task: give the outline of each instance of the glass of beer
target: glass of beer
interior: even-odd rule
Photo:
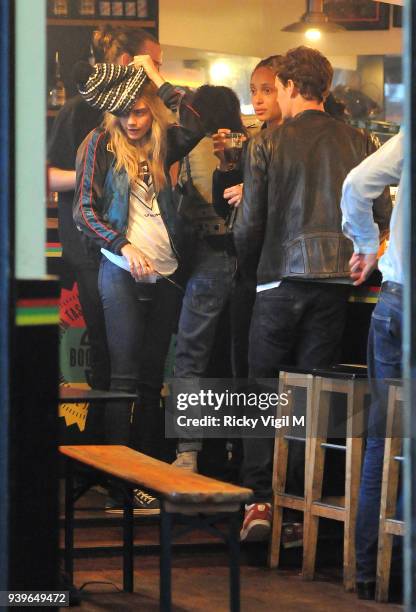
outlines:
[[[234,169],[237,167],[240,161],[242,153],[243,138],[243,134],[238,132],[233,132],[224,134],[224,156],[225,160],[228,165],[228,170]]]

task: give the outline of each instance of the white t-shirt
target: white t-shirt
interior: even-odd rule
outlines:
[[[147,174],[150,184],[139,178],[132,182],[130,188],[130,193],[128,227],[126,236],[130,243],[142,251],[150,261],[155,270],[165,276],[173,274],[177,268],[178,263],[172,248],[167,231],[161,216],[151,176]],[[127,259],[123,256],[115,256],[109,257],[108,252],[102,248],[102,253],[117,265],[128,270]],[[119,257],[121,261],[117,263]]]

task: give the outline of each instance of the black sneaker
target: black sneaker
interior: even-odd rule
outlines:
[[[134,504],[133,513],[135,516],[144,515],[153,515],[160,514],[160,505],[158,499],[154,497],[145,491],[137,488],[134,492],[133,503]],[[124,509],[121,501],[108,497],[105,506],[105,512],[112,514],[122,514]]]
[[[286,522],[288,523],[283,523],[282,528],[281,541],[283,548],[288,549],[288,548],[303,547],[303,523],[295,522]]]

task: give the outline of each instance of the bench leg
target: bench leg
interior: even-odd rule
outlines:
[[[229,519],[229,557],[230,579],[230,612],[240,612],[240,533],[240,513],[233,513]]]
[[[74,535],[73,536],[74,528],[74,493],[73,470],[72,460],[67,459],[66,464],[65,491],[65,557],[64,555],[65,570],[68,575],[70,582],[73,583],[73,557]]]
[[[129,489],[124,495],[123,529],[123,590],[132,593],[134,589],[134,529],[133,506],[133,491]]]
[[[164,510],[164,503],[161,504],[160,525],[160,608],[161,612],[171,612],[171,545],[172,541],[171,537],[172,523],[172,515]]]

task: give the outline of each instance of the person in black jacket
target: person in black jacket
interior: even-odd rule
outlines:
[[[249,353],[250,377],[275,378],[282,366],[296,366],[303,369],[326,368],[336,363],[344,326],[349,289],[348,262],[352,252],[352,243],[342,235],[340,203],[342,184],[349,171],[367,156],[369,145],[367,135],[329,116],[324,110],[324,101],[329,92],[333,72],[330,63],[319,51],[304,46],[287,51],[277,68],[276,87],[284,123],[274,131],[266,131],[250,141],[245,165],[243,199],[234,229],[234,238],[241,272],[249,283],[256,282],[257,293],[250,330]],[[272,439],[244,439],[243,483],[254,490],[254,503],[247,507],[241,539],[267,538],[271,522],[271,487]],[[391,210],[390,196],[384,195],[377,203],[375,211],[382,230],[387,231]]]

